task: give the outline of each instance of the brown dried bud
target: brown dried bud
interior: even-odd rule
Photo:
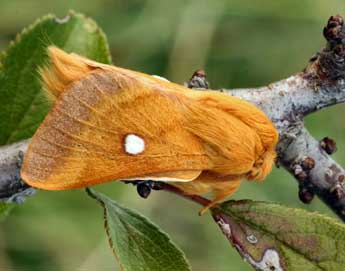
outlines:
[[[339,189],[335,189],[333,193],[334,195],[338,200],[342,198],[343,196],[343,194],[341,190]]]
[[[343,18],[339,15],[335,15],[337,16],[331,16],[328,21],[327,26],[324,28],[323,33],[324,37],[331,43],[335,44],[342,43],[342,41],[344,37],[344,33],[341,32],[343,32],[342,29],[344,22]]]
[[[337,26],[335,27],[330,27],[332,28],[325,27],[323,31],[324,36],[328,41],[333,40],[337,38],[341,30],[341,26]]]
[[[308,204],[312,201],[314,197],[314,193],[306,188],[304,187],[300,187],[299,192],[299,198],[303,203]]]
[[[336,142],[332,139],[328,137],[323,138],[320,142],[320,145],[322,149],[326,151],[326,153],[331,155],[332,154],[337,150],[336,146]]]
[[[306,180],[308,178],[308,174],[304,171],[303,171],[298,174],[294,176],[298,179],[298,180],[302,182]]]
[[[333,187],[331,188],[331,192],[337,200],[339,200],[343,198],[345,196],[344,191],[341,185],[339,183],[337,184]]]
[[[332,16],[329,18],[327,26],[330,27],[334,27],[340,25],[341,27],[344,23],[343,17],[339,15],[334,15],[336,16]]]
[[[345,175],[339,175],[338,178],[338,182],[344,182],[345,180]]]
[[[209,85],[206,79],[206,74],[204,70],[200,69],[194,72],[191,79],[189,80],[187,84],[188,88],[204,89],[208,89],[209,87]]]
[[[305,157],[305,159],[304,157],[301,163],[302,168],[305,170],[310,170],[314,168],[315,166],[315,160],[313,158],[309,157]]]
[[[206,77],[206,72],[202,69],[198,69],[200,70],[197,70],[193,73],[192,78],[195,76],[202,77]]]
[[[340,44],[338,44],[334,49],[335,54],[339,56],[344,56],[345,54],[345,50],[344,45]]]
[[[295,176],[302,172],[303,170],[300,164],[298,163],[294,163],[291,167],[293,171],[293,173]]]

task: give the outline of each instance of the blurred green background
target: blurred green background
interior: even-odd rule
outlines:
[[[179,83],[185,82],[198,67],[206,69],[212,88],[231,88],[260,86],[286,77],[303,69],[311,56],[323,47],[322,29],[330,15],[340,14],[345,15],[345,0],[278,0],[181,1],[128,0],[66,1],[0,0],[0,49],[4,49],[21,29],[46,13],[53,13],[63,17],[70,8],[82,12],[96,20],[108,37],[114,64],[152,74],[157,74]],[[82,191],[46,192],[42,191],[15,209],[9,217],[0,224],[0,270],[23,270],[27,271],[54,270],[118,270],[106,240],[100,207]],[[96,187],[123,204],[143,213],[164,229],[185,252],[195,271],[251,270],[224,238],[216,225],[208,215],[198,217],[199,206],[163,192],[154,192],[148,200],[139,199],[134,187],[118,183],[112,183]],[[299,202],[296,181],[282,169],[276,169],[263,184],[243,184],[234,198],[241,199],[245,198],[278,202],[291,206],[314,210],[334,216],[318,199],[307,206]],[[345,105],[338,105],[308,117],[306,121],[313,135],[319,139],[328,135],[337,141],[339,151],[333,156],[345,166],[345,123],[344,119]]]

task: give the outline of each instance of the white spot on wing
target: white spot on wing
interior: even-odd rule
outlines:
[[[140,137],[136,135],[132,134],[128,134],[125,139],[124,148],[125,146],[125,151],[129,154],[136,155],[142,153],[145,149],[145,141]]]

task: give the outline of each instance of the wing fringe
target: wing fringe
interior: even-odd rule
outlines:
[[[50,64],[40,68],[39,72],[42,79],[43,90],[47,98],[51,101],[55,101],[63,92],[66,88],[66,86],[75,81],[80,79],[86,75],[95,68],[88,65],[80,59],[81,58],[74,54],[69,54],[58,48],[54,46],[49,46],[47,51],[50,59]]]

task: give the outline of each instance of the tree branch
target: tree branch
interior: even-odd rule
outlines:
[[[300,199],[306,203],[310,202],[314,194],[320,197],[339,217],[345,221],[345,170],[329,156],[334,148],[333,142],[328,139],[320,143],[311,136],[303,124],[304,117],[325,107],[345,102],[345,27],[341,16],[331,16],[323,32],[327,42],[326,48],[310,59],[308,65],[304,71],[281,81],[276,82],[263,87],[250,89],[220,89],[224,93],[245,99],[262,109],[274,123],[280,134],[280,140],[278,146],[278,159],[277,163],[281,165],[297,179],[300,189]],[[19,174],[20,167],[18,160],[26,150],[27,140],[16,144],[0,148],[0,198],[9,201],[16,201],[18,191],[20,202],[23,198],[23,192],[27,187],[20,181]],[[196,71],[187,85],[195,88],[208,87],[205,75],[202,71]]]
[[[20,177],[20,169],[23,157],[28,145],[28,140],[24,140],[14,144],[0,147],[0,201],[9,202],[22,203],[26,197],[32,195],[35,190],[23,182]]]

